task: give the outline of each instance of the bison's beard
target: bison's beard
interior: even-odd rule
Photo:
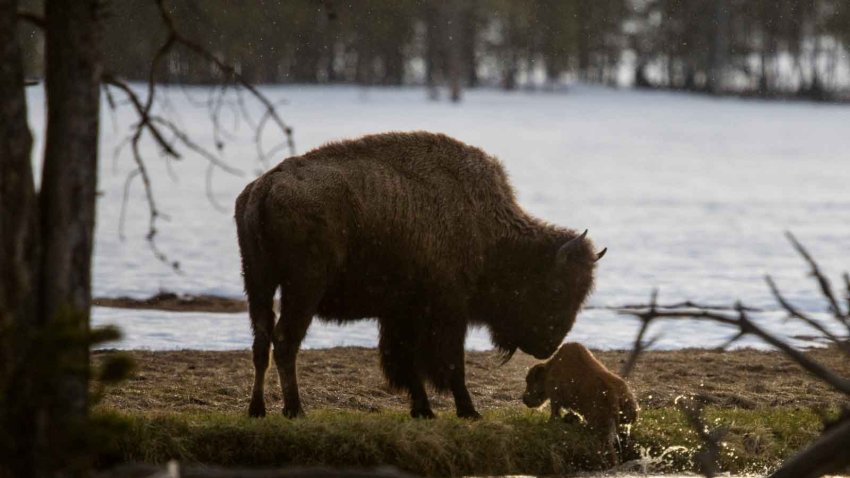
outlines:
[[[510,348],[498,348],[498,354],[500,358],[500,366],[507,364],[511,359],[515,353],[517,349],[515,346]]]

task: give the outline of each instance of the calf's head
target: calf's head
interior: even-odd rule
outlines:
[[[541,406],[547,400],[545,388],[546,368],[544,364],[537,364],[530,369],[526,378],[526,389],[522,398],[523,402],[527,407],[534,408]]]

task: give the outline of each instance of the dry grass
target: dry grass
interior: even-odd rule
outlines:
[[[485,420],[472,422],[456,419],[450,396],[434,395],[433,404],[440,418],[428,422],[408,418],[406,397],[388,391],[381,375],[375,350],[361,347],[303,351],[299,358],[301,390],[309,417],[290,421],[275,413],[282,404],[273,365],[268,376],[267,398],[270,415],[264,419],[248,419],[246,414],[253,371],[249,352],[180,351],[176,352],[131,351],[138,368],[133,379],[107,391],[97,413],[100,417],[122,423],[126,429],[112,459],[161,463],[173,457],[188,462],[232,466],[323,465],[353,467],[392,465],[419,475],[439,476],[526,474],[562,474],[577,470],[598,469],[603,465],[594,442],[577,424],[550,423],[546,411],[524,409],[520,401],[526,371],[536,360],[521,354],[501,368],[495,353],[479,352],[467,353],[467,372],[470,390]],[[670,446],[686,446],[687,450],[669,454],[665,463],[656,463],[653,468],[692,469],[691,457],[698,448],[698,440],[672,402],[678,395],[697,393],[710,403],[705,420],[711,425],[729,428],[721,468],[736,473],[768,470],[815,437],[822,426],[818,409],[834,409],[842,400],[777,353],[747,350],[726,353],[702,350],[668,352],[650,352],[643,356],[630,381],[644,409],[634,431],[634,447],[626,452],[625,459],[637,458],[640,446],[656,457]],[[850,375],[850,363],[835,350],[814,350],[811,354],[843,375]],[[615,371],[628,354],[624,352],[597,352],[598,358]],[[97,352],[96,362],[111,352]]]
[[[683,350],[666,352],[648,352],[642,357],[629,381],[643,408],[669,407],[680,394],[700,394],[714,407],[753,409],[781,407],[831,408],[841,403],[842,397],[816,381],[779,353],[747,350],[726,353],[706,350]],[[249,351],[221,352],[195,351],[160,352],[135,351],[131,354],[138,367],[133,378],[108,392],[104,398],[104,407],[130,412],[227,412],[246,413],[254,369]],[[389,391],[379,368],[375,349],[345,347],[321,350],[305,350],[299,356],[299,381],[307,413],[319,409],[375,412],[388,410],[403,411],[408,406],[406,397]],[[476,404],[482,411],[523,407],[520,401],[526,370],[537,361],[519,352],[509,364],[499,367],[498,356],[489,352],[469,352],[466,365],[469,388]],[[844,376],[850,375],[850,362],[833,349],[817,349],[809,353]],[[272,364],[267,377],[267,404],[270,414],[282,406],[277,376]],[[612,370],[618,370],[627,353],[623,352],[596,352],[597,356]],[[435,411],[444,415],[453,415],[453,405],[450,395],[432,395]],[[109,352],[95,353],[96,361]]]

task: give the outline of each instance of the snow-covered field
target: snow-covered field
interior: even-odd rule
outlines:
[[[422,89],[366,89],[355,87],[265,87],[271,98],[287,101],[280,113],[294,128],[299,153],[332,140],[391,130],[432,130],[446,133],[500,157],[511,176],[523,206],[541,218],[577,229],[588,228],[596,245],[610,248],[600,267],[592,306],[647,302],[651,289],[658,286],[662,303],[684,300],[728,304],[739,298],[750,306],[777,309],[762,278],[768,272],[801,309],[820,313],[824,308],[803,263],[782,235],[791,229],[836,281],[850,266],[850,111],[846,106],[725,99],[660,92],[641,92],[578,86],[560,93],[471,91],[460,105],[428,101]],[[125,240],[119,239],[118,226],[125,177],[134,166],[127,150],[116,160],[111,155],[134,119],[127,109],[113,118],[104,105],[102,124],[102,165],[94,278],[95,296],[147,296],[160,290],[240,296],[242,287],[232,211],[233,200],[244,185],[261,171],[249,130],[244,123],[222,154],[227,163],[244,171],[241,177],[217,172],[212,181],[214,196],[227,210],[216,210],[205,194],[206,161],[190,154],[167,167],[154,145],[146,144],[158,205],[171,219],[159,225],[159,247],[182,264],[179,276],[153,257],[145,241],[147,211],[140,182],[133,183],[126,215]],[[120,347],[230,349],[251,345],[246,314],[188,314],[96,308],[94,324],[116,323],[126,331]],[[629,347],[637,323],[599,309],[582,313],[570,338],[598,347]],[[348,327],[312,326],[307,346],[375,345],[377,332],[371,322]],[[660,347],[708,346],[719,343],[728,332],[711,324],[667,323]],[[180,88],[168,90],[169,104],[197,141],[211,145],[212,131],[204,109],[196,107]],[[43,92],[30,88],[30,110],[35,137],[42,137]],[[787,335],[811,332],[795,324],[782,324],[776,312],[767,314],[775,330]],[[489,347],[485,331],[472,332],[467,346],[477,349]],[[210,90],[198,88],[188,90],[193,100],[204,99]],[[268,134],[266,145],[279,140]]]

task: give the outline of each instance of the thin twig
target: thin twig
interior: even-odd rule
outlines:
[[[845,281],[846,297],[846,302],[847,314],[850,315],[850,275],[846,271],[843,275],[844,283]]]
[[[790,317],[799,319],[817,330],[833,343],[837,345],[840,349],[846,353],[850,353],[850,345],[847,340],[839,338],[828,330],[825,326],[815,319],[806,315],[786,300],[771,277],[772,276],[766,275],[765,280],[773,295],[782,308],[788,313]]]
[[[285,123],[279,115],[274,104],[251,83],[237,71],[235,67],[222,61],[218,57],[196,42],[184,36],[177,30],[172,16],[164,4],[164,0],[156,0],[161,18],[169,33],[169,37],[173,37],[174,42],[179,44],[213,64],[227,77],[231,78],[252,94],[252,96],[264,106],[266,112],[283,133],[287,140],[291,154],[296,155],[292,128]]]
[[[807,371],[824,381],[837,390],[850,396],[850,379],[839,376],[824,366],[788,344],[759,327],[750,320],[745,309],[741,306],[736,317],[710,311],[688,310],[679,310],[657,311],[653,314],[655,318],[684,318],[713,321],[739,328],[741,333],[754,335],[783,352]],[[631,309],[625,309],[618,312],[627,315],[640,316],[642,312]],[[651,307],[646,305],[647,310]]]
[[[786,236],[798,252],[811,267],[811,275],[816,278],[822,293],[829,303],[830,312],[840,321],[848,326],[848,330],[850,330],[850,324],[844,316],[833,292],[830,282],[822,272],[814,259],[799,241],[795,237],[791,232],[786,231]]]
[[[736,310],[734,306],[701,304],[689,300],[670,304],[657,304],[656,309],[694,309],[720,311],[727,311]],[[588,310],[613,310],[617,311],[631,309],[645,309],[647,304],[628,304],[619,306],[589,306],[584,308]],[[749,306],[745,309],[749,312],[763,312],[763,309]]]
[[[165,138],[162,132],[152,122],[149,114],[149,110],[132,88],[125,82],[110,74],[104,74],[102,80],[106,84],[114,86],[124,92],[136,111],[139,117],[136,127],[138,131],[145,127],[163,151],[168,155],[175,159],[180,159],[181,156]]]
[[[162,22],[166,29],[166,38],[158,48],[152,60],[146,84],[146,95],[144,99],[125,82],[110,74],[104,74],[102,78],[110,105],[113,109],[116,104],[108,87],[112,86],[123,92],[138,118],[128,139],[136,167],[126,178],[118,233],[123,239],[123,226],[130,186],[137,176],[142,179],[149,212],[148,230],[146,238],[155,256],[175,269],[179,269],[179,263],[170,259],[158,247],[156,241],[158,220],[165,217],[158,208],[154,198],[151,178],[141,151],[140,142],[147,131],[169,160],[181,158],[178,148],[184,148],[201,156],[209,162],[205,176],[206,194],[215,209],[226,210],[216,199],[212,187],[212,177],[216,168],[235,175],[243,175],[242,171],[232,167],[222,161],[218,154],[196,142],[173,120],[153,113],[154,105],[162,102],[157,99],[157,77],[163,61],[177,46],[182,47],[199,56],[216,67],[224,77],[223,84],[212,91],[213,96],[206,103],[212,124],[215,150],[220,153],[224,148],[224,141],[230,133],[221,126],[221,116],[224,108],[231,108],[234,113],[234,129],[238,126],[240,113],[249,125],[253,123],[241,95],[241,89],[247,90],[264,107],[263,114],[265,120],[255,128],[255,138],[261,138],[267,122],[276,125],[282,132],[290,152],[294,155],[295,149],[292,128],[285,124],[277,112],[276,105],[240,74],[235,67],[224,62],[200,44],[184,36],[176,27],[174,19],[162,0],[155,0]],[[235,104],[224,99],[233,81],[238,99]],[[258,155],[261,163],[266,164],[266,154],[258,140]],[[120,152],[120,148],[116,150],[116,157]],[[170,163],[166,163],[170,172]]]
[[[717,466],[722,448],[721,441],[728,431],[726,427],[719,427],[714,429],[710,429],[703,419],[704,404],[692,397],[680,397],[676,399],[676,404],[686,418],[690,426],[695,432],[705,447],[703,451],[699,452],[694,458],[701,472],[705,476],[711,478],[715,476],[717,472]]]
[[[644,351],[658,340],[658,336],[645,342],[643,338],[652,320],[656,317],[658,289],[654,289],[652,293],[648,313],[634,315],[641,320],[641,325],[630,354],[626,361],[621,368],[620,375],[624,378],[628,377],[636,364],[639,357]]]

